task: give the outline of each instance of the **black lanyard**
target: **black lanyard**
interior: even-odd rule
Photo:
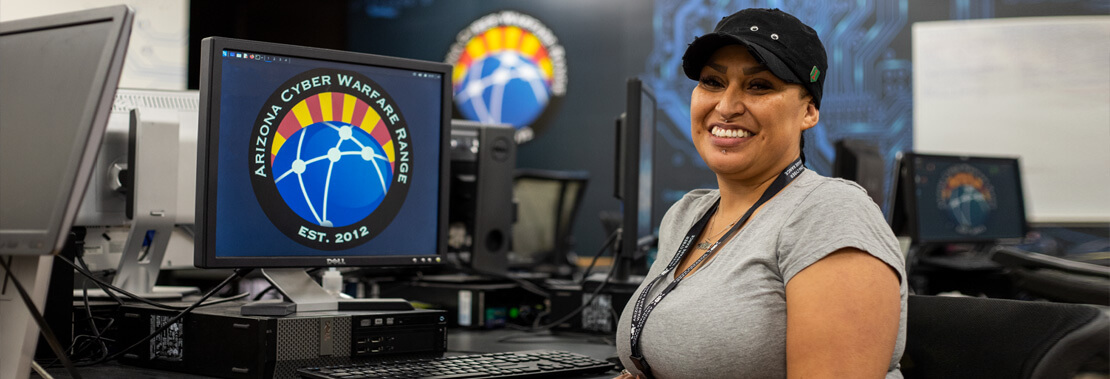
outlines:
[[[720,199],[693,225],[680,245],[674,257],[661,274],[651,281],[638,296],[631,318],[630,344],[631,350],[630,358],[640,372],[650,378],[651,374],[650,367],[642,354],[640,343],[640,337],[647,318],[661,300],[666,296],[693,270],[701,264],[719,248],[723,241],[728,241],[741,227],[760,206],[778,193],[797,177],[805,169],[800,158],[789,165],[764,192],[761,196],[734,225],[689,267],[681,273],[649,303],[646,300],[653,287],[668,275],[670,275],[689,252],[691,246],[702,232],[709,220],[718,209]]]

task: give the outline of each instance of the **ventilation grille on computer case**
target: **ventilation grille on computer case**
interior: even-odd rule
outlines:
[[[119,89],[116,95],[112,111],[115,112],[127,112],[132,109],[140,108],[145,109],[164,109],[199,110],[199,99],[197,91],[163,91],[145,90]]]

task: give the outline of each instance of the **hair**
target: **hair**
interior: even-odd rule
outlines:
[[[806,161],[804,149],[805,143],[805,133],[804,130],[801,134],[800,141],[800,158],[802,162],[803,166],[804,166]]]

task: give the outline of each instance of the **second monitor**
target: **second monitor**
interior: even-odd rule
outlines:
[[[439,265],[446,250],[449,153],[450,67],[446,64],[337,51],[222,38],[206,38],[202,43],[196,222],[195,265],[201,268],[261,268],[282,294],[295,302],[296,311],[336,309],[336,302],[299,268],[314,267]]]
[[[653,165],[654,140],[657,106],[654,94],[639,78],[630,78],[627,83],[625,112],[617,120],[616,178],[614,183],[615,196],[622,201],[621,222],[621,233],[617,258],[614,264],[614,278],[619,281],[627,281],[630,275],[643,275],[647,272],[646,250],[653,246],[656,239],[652,222],[653,176]]]

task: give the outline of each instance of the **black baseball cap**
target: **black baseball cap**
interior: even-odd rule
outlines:
[[[734,44],[744,45],[757,60],[768,67],[772,73],[784,81],[803,85],[813,97],[816,108],[820,107],[823,84],[827,67],[826,51],[815,30],[791,15],[778,9],[759,9],[753,8],[739,11],[722,19],[716,26],[713,32],[696,38],[688,47],[683,57],[683,71],[689,79],[698,80],[703,66],[712,54],[721,47]]]

